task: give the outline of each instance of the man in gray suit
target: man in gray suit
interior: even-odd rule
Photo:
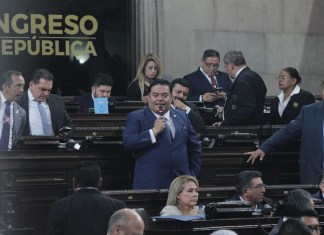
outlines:
[[[25,80],[20,72],[12,70],[6,71],[8,72],[3,73],[0,79],[0,143],[0,150],[9,150],[14,148],[17,144],[22,135],[26,120],[26,114],[25,110],[20,107],[17,102],[23,94],[23,89],[25,84]]]
[[[299,163],[300,167],[300,184],[318,184],[318,177],[323,169],[323,158],[324,154],[323,151],[324,109],[324,100],[313,104],[304,106],[295,120],[284,126],[259,147],[256,151],[244,153],[250,156],[248,161],[253,163],[258,158],[263,161],[264,156],[279,147],[283,146],[296,139],[301,138],[300,155]]]

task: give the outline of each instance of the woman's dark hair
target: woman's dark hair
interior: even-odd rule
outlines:
[[[297,82],[296,84],[301,83],[301,78],[298,72],[295,68],[291,67],[285,67],[287,68],[283,68],[282,70],[288,73],[290,77],[294,78],[298,81]]]

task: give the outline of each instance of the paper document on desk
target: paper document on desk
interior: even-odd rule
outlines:
[[[108,103],[108,99],[107,97],[104,97],[100,98],[94,98],[94,108],[95,114],[109,114]]]

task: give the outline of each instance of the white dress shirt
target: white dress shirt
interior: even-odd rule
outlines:
[[[33,135],[37,136],[41,135],[44,135],[42,121],[40,113],[38,107],[37,102],[30,91],[29,89],[28,92],[28,97],[29,101],[28,104],[29,112],[29,116],[30,134]],[[50,112],[48,104],[45,102],[41,102],[41,104],[44,108],[46,112],[47,117],[50,124],[52,127],[52,124]]]

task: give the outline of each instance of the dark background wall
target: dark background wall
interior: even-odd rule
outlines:
[[[131,79],[130,56],[131,47],[130,40],[130,3],[126,0],[51,0],[26,0],[22,1],[8,0],[2,0],[0,10],[0,18],[3,22],[5,13],[9,13],[11,17],[20,13],[29,16],[32,14],[40,14],[44,16],[51,14],[63,15],[63,18],[68,15],[75,15],[81,18],[86,15],[92,15],[98,20],[98,29],[94,35],[91,35],[93,44],[96,50],[97,56],[90,56],[84,63],[80,63],[80,59],[75,56],[37,55],[30,55],[26,50],[16,55],[4,55],[2,52],[2,45],[0,42],[0,73],[10,69],[21,71],[25,78],[27,85],[32,72],[36,69],[41,68],[45,68],[51,71],[54,75],[55,79],[53,93],[57,93],[61,95],[77,95],[85,91],[89,91],[92,77],[99,72],[109,73],[114,78],[115,84],[112,95],[121,96],[125,95],[126,87]],[[43,35],[37,34],[31,34],[29,29],[28,33],[21,35],[16,34],[12,29],[7,34],[0,29],[0,40],[21,36],[27,37],[26,41],[34,37],[31,45]],[[64,51],[64,43],[66,39],[56,39],[61,42],[60,46]],[[18,25],[22,27],[24,22],[20,20]],[[62,29],[65,26],[63,21]],[[63,37],[70,36],[65,34]],[[91,25],[86,26],[91,28]]]

